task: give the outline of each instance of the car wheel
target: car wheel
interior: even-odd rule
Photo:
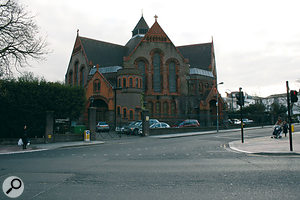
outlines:
[[[138,129],[135,129],[133,133],[135,134],[133,135],[138,135],[138,131],[139,133]]]

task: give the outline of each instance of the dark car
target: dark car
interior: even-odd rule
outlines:
[[[134,121],[130,123],[126,125],[125,124],[122,128],[121,126],[121,132],[125,134],[131,134],[132,133],[131,128],[135,126],[136,122],[137,123],[141,121]]]
[[[200,126],[200,122],[199,124],[198,120],[192,119],[188,119],[186,120],[185,120],[178,125],[178,128],[187,127],[198,127]]]
[[[129,134],[138,135],[139,134],[139,130],[143,129],[142,128],[142,121],[138,120],[140,121],[135,121],[130,123],[129,125],[122,127],[122,132],[127,133],[125,134]]]
[[[107,131],[108,133],[109,129],[109,125],[105,122],[98,122],[96,126],[96,131],[98,132]]]

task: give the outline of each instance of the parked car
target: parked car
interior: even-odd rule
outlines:
[[[250,124],[254,122],[253,120],[249,119],[245,118],[247,119],[243,119],[243,123],[246,124]]]
[[[107,131],[108,132],[110,128],[109,129],[109,125],[105,122],[98,122],[96,126],[96,131],[99,132]]]
[[[139,121],[135,121],[130,123],[129,125],[125,126],[122,127],[121,130],[123,133],[137,135],[141,135],[142,133],[142,122],[140,119]],[[154,124],[155,124],[160,122],[156,119],[149,119],[149,126],[153,125]]]
[[[244,125],[253,123],[253,120],[245,119],[243,119],[243,123]],[[234,123],[237,124],[241,124],[241,122],[242,121],[238,120]]]
[[[139,135],[139,130],[143,129],[142,128],[142,121],[138,120],[140,121],[136,121],[129,124],[128,126],[124,127],[124,131],[127,133],[135,135]]]
[[[178,128],[187,127],[198,127],[200,126],[200,122],[199,124],[198,120],[192,119],[189,119],[185,120],[182,122],[177,126]]]
[[[150,126],[151,129],[156,128],[170,128],[170,125],[166,124],[168,123],[162,122],[157,122],[159,123],[155,123]]]
[[[130,123],[121,127],[121,129],[120,129],[122,133],[126,134],[130,134],[130,132],[131,132],[129,127],[133,126],[136,122],[137,124],[137,121],[134,121]]]
[[[160,122],[156,119],[149,119],[149,126],[150,126],[156,123],[158,123]]]

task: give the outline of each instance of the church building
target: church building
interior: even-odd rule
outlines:
[[[224,103],[217,93],[216,85],[217,75],[213,41],[206,43],[175,46],[171,40],[159,24],[156,15],[154,24],[150,28],[142,15],[132,32],[132,36],[125,45],[120,45],[88,38],[80,36],[78,32],[70,60],[65,77],[66,84],[85,88],[87,101],[86,110],[83,119],[86,122],[88,118],[88,108],[92,106],[97,108],[96,115],[97,121],[105,121],[112,125],[114,124],[115,113],[118,125],[141,119],[141,112],[145,107],[149,112],[150,118],[154,118],[169,123],[171,125],[178,121],[188,119],[197,119],[201,126],[209,126],[215,124],[216,121],[217,97],[219,97],[219,113],[221,117]]]

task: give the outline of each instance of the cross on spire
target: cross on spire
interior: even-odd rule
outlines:
[[[158,16],[156,14],[154,17],[156,22],[157,22],[157,20]]]

